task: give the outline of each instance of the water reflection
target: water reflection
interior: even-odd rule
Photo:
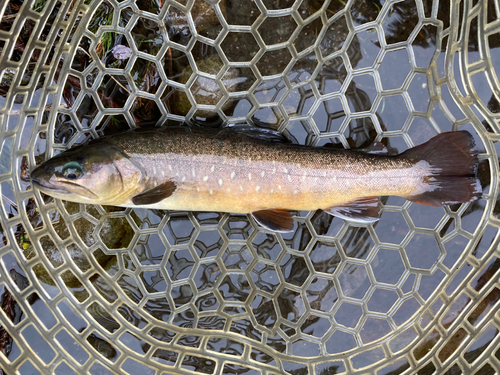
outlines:
[[[303,355],[317,352],[320,342],[325,353],[336,354],[391,333],[385,320],[365,319],[367,311],[401,326],[408,321],[452,270],[479,224],[486,202],[478,201],[463,209],[458,206],[438,211],[385,198],[383,219],[371,227],[352,225],[324,213],[297,213],[294,233],[279,235],[260,232],[247,216],[213,213],[177,213],[155,210],[126,210],[55,203],[49,198],[50,213],[39,212],[33,199],[16,202],[12,183],[1,182],[3,209],[11,220],[26,212],[28,222],[0,229],[2,246],[9,245],[8,230],[12,230],[17,259],[2,258],[13,282],[22,290],[30,284],[23,263],[45,288],[56,296],[64,286],[81,303],[94,299],[84,311],[93,323],[112,333],[126,325],[123,344],[142,354],[151,349],[145,341],[130,334],[150,325],[149,334],[156,341],[199,349],[204,337],[176,334],[160,327],[225,330],[264,344],[280,353]],[[162,19],[167,33],[162,35],[161,25],[127,7],[119,11],[118,24],[131,30],[132,39],[119,32],[98,33],[100,26],[110,26],[116,9],[105,0],[89,22],[89,31],[100,39],[91,52],[92,39],[82,37],[71,65],[76,72],[86,72],[85,80],[70,74],[64,83],[63,104],[69,110],[57,115],[52,142],[61,147],[82,143],[90,137],[108,135],[136,126],[154,125],[168,113],[180,121],[185,115],[194,125],[218,127],[228,121],[248,121],[256,126],[281,130],[295,143],[343,148],[365,148],[379,136],[393,155],[407,148],[409,138],[415,145],[432,137],[436,125],[427,119],[405,123],[412,109],[427,114],[430,101],[424,73],[411,78],[410,47],[419,68],[427,68],[440,40],[436,26],[427,24],[416,32],[410,44],[404,44],[420,22],[415,0],[386,5],[379,2],[353,2],[346,14],[340,14],[346,3],[334,0],[325,5],[324,14],[316,13],[323,5],[320,1],[302,1],[297,14],[306,24],[298,31],[298,19],[286,14],[264,19],[256,33],[230,31],[221,44],[218,38],[223,29],[213,4],[196,1],[190,18],[174,3]],[[229,25],[252,25],[262,14],[254,2],[228,0],[216,6]],[[425,264],[425,273],[414,267],[410,243],[435,229],[436,256]],[[24,156],[14,163],[11,159],[13,142],[4,140],[0,155],[0,175],[16,172],[28,190],[28,158]],[[92,332],[85,340],[110,361],[121,355],[108,339]],[[468,319],[473,326],[491,311],[498,297],[496,288],[483,298]],[[214,360],[187,355],[179,365],[188,370],[214,372]],[[243,342],[209,339],[207,350],[242,355]],[[5,287],[1,305],[11,322],[19,322],[23,312]],[[497,272],[498,262],[492,260],[470,285],[479,292]],[[34,26],[26,21],[10,60],[20,61]],[[447,330],[471,301],[466,296],[452,306],[442,323]],[[181,356],[174,350],[157,349],[151,357],[160,363],[174,366]],[[472,255],[479,259],[486,255],[497,233],[485,231]],[[434,330],[412,354],[419,360],[439,341],[441,335]],[[133,47],[152,58],[136,58],[134,63],[113,53],[114,47]],[[380,101],[380,94],[400,89],[410,77],[415,83],[407,89],[413,102],[391,95]],[[484,191],[489,187],[492,160],[481,160],[479,175]],[[126,116],[121,112],[135,89],[147,94],[149,99],[163,89],[159,100],[136,98]],[[290,9],[295,2],[286,0],[266,0],[262,2],[269,10]],[[121,70],[100,78],[98,70],[87,69],[97,56],[105,67]],[[44,159],[47,141],[45,131],[36,139],[36,163]],[[273,355],[253,348],[251,359],[277,366]],[[467,335],[460,331],[440,357],[447,359]],[[5,70],[0,82],[0,95],[6,97],[14,74]],[[440,1],[437,12],[446,29],[449,25],[449,4]],[[1,331],[0,350],[7,356],[13,347],[12,337]],[[137,7],[157,15],[163,3],[137,1]],[[28,84],[41,53],[35,52],[21,84]],[[382,19],[381,27],[354,33],[351,27]],[[385,368],[381,373],[400,372],[409,365],[403,360]],[[407,348],[413,338],[397,337],[390,348]],[[353,362],[372,364],[380,359],[378,352]],[[471,362],[484,347],[471,347],[464,357]],[[40,37],[46,38],[58,9],[57,5]],[[492,113],[498,112],[498,102],[492,94],[487,106]],[[484,342],[489,344],[497,333],[493,327],[485,331]],[[432,1],[422,1],[424,15],[431,17]],[[303,364],[284,364],[282,368],[304,372]],[[480,43],[471,36],[468,52],[477,52]],[[228,371],[248,371],[245,366],[223,364]],[[442,255],[442,270],[432,274],[435,259]],[[14,23],[3,17],[0,29],[8,32]],[[26,226],[46,234],[28,238]],[[31,128],[24,128],[22,145],[28,145]],[[489,37],[490,49],[499,46],[497,34]],[[17,128],[16,113],[12,113],[8,131]],[[343,368],[341,364],[320,368],[331,373]],[[374,66],[383,82],[378,86],[378,77],[365,70]],[[11,3],[5,9],[6,16],[17,14]],[[396,310],[390,306],[404,298],[405,302]],[[471,35],[477,34],[478,23],[472,23]],[[403,48],[388,52],[385,47],[399,45]],[[99,118],[101,105],[110,111]],[[120,304],[115,311],[109,308],[116,300]],[[205,39],[193,41],[195,32]],[[275,47],[264,52],[262,44]],[[459,287],[460,276],[450,289]],[[34,293],[30,305],[40,298]],[[205,105],[195,111],[192,104]],[[48,123],[48,109],[42,122]],[[33,243],[43,250],[37,254]],[[461,277],[472,271],[464,268]],[[439,107],[431,115],[438,118]],[[64,248],[55,245],[66,240]],[[293,46],[284,44],[293,38]],[[133,16],[135,24],[127,27]]]

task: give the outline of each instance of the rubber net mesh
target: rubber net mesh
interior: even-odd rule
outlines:
[[[499,261],[498,147],[500,136],[500,4],[494,0],[430,1],[292,0],[156,0],[94,1],[13,0],[0,2],[0,283],[1,293],[0,366],[6,374],[189,374],[323,374],[491,374],[500,372]],[[216,127],[240,122],[275,129],[299,144],[356,148],[381,140],[393,155],[447,130],[468,130],[474,136],[480,155],[479,176],[485,192],[481,201],[441,208],[416,205],[395,197],[384,198],[382,219],[371,225],[355,225],[321,212],[298,212],[294,219],[294,233],[280,235],[265,231],[246,215],[130,209],[77,204],[53,199],[31,189],[29,171],[52,155],[89,139],[135,127],[179,123]]]

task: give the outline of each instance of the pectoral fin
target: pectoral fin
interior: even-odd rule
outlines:
[[[251,214],[258,224],[267,229],[272,231],[281,232],[289,232],[293,230],[293,220],[291,212],[286,210],[280,209],[267,209],[265,210],[253,211]]]
[[[365,197],[341,205],[337,205],[323,210],[329,214],[330,214],[348,221],[363,223],[371,223],[380,219],[381,203],[379,197]]]
[[[171,196],[176,189],[175,183],[171,181],[168,181],[164,183],[137,195],[132,198],[132,202],[136,205],[149,205],[157,203]]]

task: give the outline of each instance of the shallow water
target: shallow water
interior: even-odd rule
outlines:
[[[480,366],[483,374],[499,366],[495,355],[477,365],[474,361],[480,352],[496,353],[498,331],[493,317],[498,309],[497,258],[498,226],[496,203],[498,166],[496,151],[499,100],[488,82],[494,76],[499,46],[498,11],[492,2],[452,4],[442,1],[403,2],[227,1],[217,3],[160,1],[28,3],[11,2],[5,6],[0,31],[18,36],[15,46],[1,38],[0,68],[0,186],[2,197],[0,240],[3,321],[0,348],[7,358],[3,366],[5,373],[125,373],[317,373],[443,373],[444,369],[468,371],[464,363]],[[468,130],[474,135],[481,160],[479,175],[486,196],[473,204],[439,208],[417,205],[395,197],[383,198],[384,210],[380,222],[367,226],[350,224],[321,212],[297,212],[293,234],[266,233],[245,215],[112,208],[56,201],[31,190],[28,171],[47,157],[92,138],[136,127],[180,123],[215,127],[239,122],[278,130],[295,143],[360,149],[381,140],[392,155],[424,142],[441,131]],[[25,19],[29,7],[47,17],[45,24],[27,19],[20,29],[12,26]],[[479,18],[493,32],[485,38]],[[492,61],[484,59],[484,43],[485,39]],[[44,48],[34,44],[32,35],[37,35]],[[464,9],[472,15],[465,21],[461,19]],[[28,357],[27,346],[37,349]]]

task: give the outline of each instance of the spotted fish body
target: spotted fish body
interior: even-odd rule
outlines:
[[[307,210],[330,207],[336,204],[348,202],[367,195],[409,195],[420,187],[424,171],[419,171],[417,166],[405,160],[350,152],[336,152],[323,148],[309,148],[286,144],[263,142],[231,132],[223,132],[210,138],[203,132],[195,132],[180,128],[175,130],[141,133],[142,139],[138,139],[138,134],[130,133],[108,140],[112,144],[122,149],[132,163],[142,169],[144,175],[139,191],[145,191],[168,181],[173,181],[177,187],[174,195],[158,203],[153,207],[164,209],[245,213],[268,208],[283,208],[291,210]],[[115,205],[135,206],[130,200],[110,202]]]
[[[181,127],[167,127],[158,129],[132,131],[104,138],[79,149],[72,150],[46,162],[54,164],[54,159],[75,160],[82,164],[102,163],[89,151],[92,147],[101,150],[115,167],[114,180],[121,180],[121,189],[116,189],[117,182],[113,182],[113,195],[92,187],[91,178],[85,187],[96,197],[90,200],[94,203],[130,207],[144,207],[161,209],[247,213],[265,212],[269,210],[309,210],[322,209],[332,213],[353,218],[367,217],[366,208],[377,208],[373,197],[395,195],[434,205],[474,200],[480,195],[480,188],[475,173],[477,159],[470,134],[464,132],[446,133],[436,137],[441,145],[448,140],[453,150],[442,150],[437,156],[432,144],[423,145],[396,156],[387,156],[327,148],[316,148],[263,140],[261,134],[256,138],[227,129],[214,131]],[[52,183],[35,170],[34,181],[42,190]],[[451,181],[455,187],[458,180],[464,185],[463,193],[456,194],[448,188]],[[279,217],[265,217],[255,216],[259,222],[272,229],[273,225],[265,225],[269,220],[280,221]],[[106,175],[97,173],[94,182],[99,181],[99,186],[106,186]],[[89,197],[80,199],[74,197],[69,199],[89,203]],[[49,175],[47,166],[41,165],[38,169]],[[449,154],[443,165],[441,153]],[[378,210],[367,215],[378,217]],[[91,168],[82,174],[92,174]],[[442,176],[446,176],[443,187]]]

